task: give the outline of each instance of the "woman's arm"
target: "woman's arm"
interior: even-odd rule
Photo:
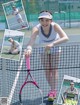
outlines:
[[[55,23],[54,26],[55,33],[56,31],[59,35],[60,39],[54,41],[46,46],[47,51],[48,50],[52,47],[54,46],[62,43],[69,40],[68,36],[66,34],[59,25]]]
[[[60,37],[61,38],[53,42],[53,46],[59,44],[63,43],[64,42],[69,40],[68,36],[66,34],[63,30],[59,25],[55,23],[54,27],[55,33],[56,31],[59,35]]]
[[[27,51],[25,53],[26,56],[30,56],[30,55],[32,51],[32,46],[34,45],[36,37],[38,34],[38,30],[35,26],[35,28],[33,28],[31,37],[27,45]]]
[[[35,42],[36,37],[38,34],[38,30],[35,26],[32,31],[32,34],[30,39],[27,45],[29,46],[33,46]]]

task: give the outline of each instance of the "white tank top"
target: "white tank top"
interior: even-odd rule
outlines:
[[[39,35],[39,44],[47,44],[57,40],[60,39],[59,35],[56,31],[55,33],[54,26],[54,24],[56,23],[52,22],[50,26],[49,34],[47,35],[45,35],[43,30],[41,26],[41,24],[39,24],[35,27],[38,28],[39,32],[38,37]],[[61,52],[61,48],[59,47],[53,47],[50,49],[51,53],[55,53],[54,54],[57,52]],[[40,50],[42,54],[43,52],[44,54],[44,51]]]
[[[35,27],[37,27],[39,31],[39,43],[50,43],[54,41],[59,39],[60,38],[57,32],[55,32],[54,27],[54,23],[52,22],[50,26],[49,34],[47,35],[46,36],[41,26],[41,24],[39,24]]]
[[[14,15],[17,15],[19,11],[16,7],[16,10],[14,10]]]
[[[15,12],[14,10],[14,15],[15,15],[18,20],[19,18],[22,19],[21,14],[20,14],[18,9],[16,8]]]
[[[67,93],[78,93],[78,90],[75,88],[74,87],[72,91],[71,88],[68,88],[67,91]]]

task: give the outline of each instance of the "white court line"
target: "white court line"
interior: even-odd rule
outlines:
[[[11,103],[14,93],[17,83],[20,73],[22,66],[25,55],[23,53],[22,61],[21,59],[20,65],[18,69],[18,71],[15,78],[13,85],[11,89],[11,91],[9,95],[7,105],[11,105]]]

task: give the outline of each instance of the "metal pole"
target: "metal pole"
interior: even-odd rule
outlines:
[[[59,12],[55,11],[54,14],[59,14]],[[57,23],[58,21],[58,19],[56,18]]]
[[[65,12],[64,14],[64,28],[65,26]]]
[[[70,16],[71,12],[71,6],[69,2],[69,28],[71,28],[71,14]]]
[[[7,94],[6,95],[7,87],[6,89],[7,85],[6,86],[7,79],[6,66],[6,59],[3,59],[2,62],[2,97],[6,96]]]
[[[65,26],[65,13],[67,12],[63,11],[59,11],[63,14],[64,18],[64,28]]]

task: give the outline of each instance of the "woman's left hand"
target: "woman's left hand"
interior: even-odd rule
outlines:
[[[54,46],[53,43],[49,43],[51,44],[46,45],[45,50],[45,52],[50,53],[50,48]]]
[[[50,50],[50,48],[54,46],[54,45],[55,44],[52,43],[48,44],[45,48],[46,50]]]

